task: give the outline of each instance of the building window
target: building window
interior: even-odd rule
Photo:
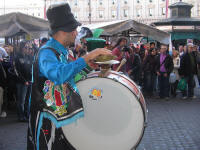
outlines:
[[[124,0],[124,4],[128,4],[128,0]]]
[[[128,10],[124,9],[124,17],[128,17]]]
[[[166,8],[164,7],[162,7],[161,12],[162,10],[161,15],[166,15]]]
[[[172,17],[177,17],[177,10],[172,10]]]
[[[38,13],[38,16],[40,16],[40,13]]]
[[[141,9],[137,9],[136,12],[137,17],[140,17],[141,13]]]
[[[112,18],[115,18],[116,16],[116,11],[114,10],[112,10],[111,15],[112,13]]]
[[[151,4],[153,0],[149,0],[149,1]]]
[[[91,13],[89,12],[87,12],[87,17],[90,18],[91,18]]]
[[[103,4],[103,0],[99,0],[99,5],[102,5]]]
[[[99,18],[103,18],[103,11],[99,11]]]
[[[116,0],[112,0],[112,3],[113,5],[116,4]]]
[[[77,12],[74,12],[74,17],[77,18],[78,18]]]
[[[77,6],[78,4],[78,0],[74,0],[74,5]]]
[[[153,9],[151,8],[149,8],[149,16],[152,16],[153,14]]]
[[[140,3],[140,0],[137,0],[137,3]]]

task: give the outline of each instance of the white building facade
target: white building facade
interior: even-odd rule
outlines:
[[[89,23],[90,19],[89,15],[91,11],[91,22],[93,23],[98,22],[102,22],[115,20],[134,19],[140,22],[146,23],[148,24],[155,21],[169,17],[170,12],[169,8],[167,11],[166,6],[168,5],[168,6],[172,4],[180,1],[180,0],[63,0],[69,3],[76,18],[81,22],[85,23]],[[200,0],[182,0],[184,2],[194,5],[192,9],[192,17],[196,17],[200,18]],[[48,7],[50,3],[57,2],[61,1],[59,0],[47,0],[47,7]]]
[[[42,0],[19,0],[17,4],[16,1],[17,0],[0,0],[0,15],[2,15],[14,12],[19,12],[29,15],[41,18],[44,18],[44,1]],[[15,3],[11,3],[13,2],[15,1]]]
[[[108,21],[119,20],[134,19],[140,22],[146,23],[148,24],[155,21],[166,18],[170,13],[168,8],[168,14],[166,15],[167,11],[166,7],[167,1],[169,2],[168,5],[170,5],[181,0],[28,0],[23,2],[27,3],[16,6],[3,7],[3,3],[0,3],[0,15],[11,12],[20,12],[41,18],[45,18],[44,10],[48,8],[49,5],[56,2],[64,1],[69,3],[72,9],[74,15],[80,22],[88,24],[90,20],[93,23],[100,22],[104,22]],[[192,9],[192,17],[200,17],[200,0],[182,0],[184,2],[195,5]],[[91,18],[89,17],[91,13]],[[8,0],[3,0],[6,1]]]

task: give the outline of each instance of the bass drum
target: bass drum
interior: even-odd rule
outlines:
[[[107,77],[103,78],[98,76],[99,72],[95,72],[91,74],[89,74],[87,79],[78,82],[77,84],[80,94],[82,98],[84,110],[84,117],[80,119],[76,122],[66,126],[62,127],[64,134],[70,143],[78,150],[129,150],[136,147],[139,143],[143,135],[146,123],[147,111],[145,101],[143,96],[137,85],[133,81],[122,74],[113,71],[108,73]]]

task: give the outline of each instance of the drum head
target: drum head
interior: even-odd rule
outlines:
[[[66,126],[62,127],[64,133],[66,137],[73,146],[78,150],[129,150],[136,145],[137,145],[143,134],[144,126],[144,116],[142,108],[138,100],[134,94],[130,90],[120,83],[108,78],[88,78],[88,79],[81,81],[77,84],[80,94],[83,100],[84,112],[85,116],[76,122]]]

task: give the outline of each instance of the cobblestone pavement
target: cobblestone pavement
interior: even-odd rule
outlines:
[[[148,114],[148,124],[143,138],[137,150],[200,150],[200,99],[191,100],[173,99],[169,101],[148,99],[147,104],[149,113]]]
[[[27,123],[22,123],[17,121],[17,116],[12,112],[13,113],[9,113],[7,118],[4,119],[0,118],[0,150],[25,150],[26,148],[26,139],[27,127],[28,127]]]
[[[140,144],[136,150],[200,150],[200,99],[198,98],[194,100],[171,99],[168,101],[156,99],[148,99],[146,100],[149,112],[148,115],[148,125],[145,131],[144,136]],[[16,121],[16,114],[10,113],[6,119],[0,119],[0,150],[26,150],[26,139],[27,123],[20,123]]]

